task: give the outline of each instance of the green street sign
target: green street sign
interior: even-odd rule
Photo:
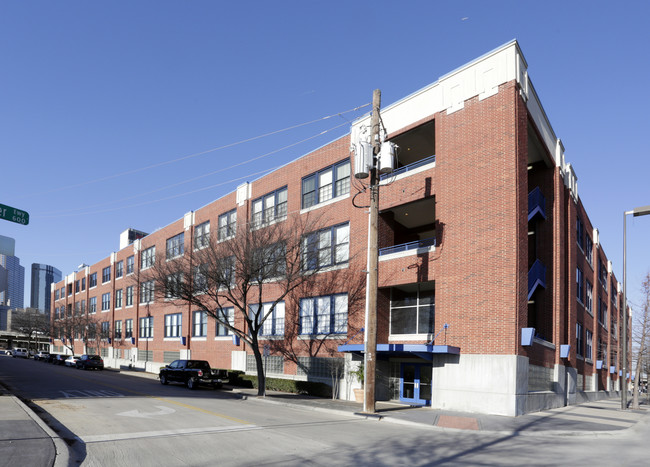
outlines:
[[[21,224],[26,226],[29,222],[29,214],[25,211],[20,210],[6,205],[0,204],[0,219],[2,219]]]

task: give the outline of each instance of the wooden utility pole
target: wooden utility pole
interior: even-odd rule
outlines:
[[[367,299],[366,310],[366,345],[364,357],[365,371],[364,380],[365,384],[364,413],[375,413],[376,356],[377,338],[377,300],[378,278],[378,219],[379,177],[377,163],[377,156],[381,148],[380,135],[380,122],[379,115],[381,96],[380,90],[376,89],[373,93],[373,106],[371,120],[371,142],[373,149],[372,166],[370,170],[370,204],[368,242],[368,272],[366,286],[366,295]]]

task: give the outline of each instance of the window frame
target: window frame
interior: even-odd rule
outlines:
[[[218,216],[217,227],[217,241],[220,242],[228,240],[236,236],[237,224],[237,209],[235,208]],[[222,220],[226,219],[225,220],[225,224],[222,225]]]
[[[350,159],[348,158],[301,178],[301,209],[307,209],[338,198],[346,195],[350,193],[351,179],[351,166]],[[331,196],[323,200],[322,191],[325,186],[331,186]],[[347,175],[338,179],[338,169],[347,165]],[[321,186],[322,177],[329,173],[332,180],[328,184]],[[313,189],[309,189],[309,191],[305,191],[306,183],[313,182]],[[308,202],[305,201],[308,197],[312,199]]]
[[[102,294],[101,309],[102,312],[110,311],[111,301],[111,292],[107,292]]]
[[[135,257],[134,255],[131,255],[127,257],[126,262],[126,273],[127,275],[132,274],[134,273]]]
[[[139,317],[139,338],[149,339],[154,337],[153,327],[153,323],[154,317],[152,316]]]
[[[155,280],[150,280],[140,283],[140,299],[139,303],[142,304],[153,303],[155,298]]]
[[[349,313],[348,304],[348,293],[340,293],[336,294],[301,298],[299,304],[299,335],[304,336],[318,336],[347,334]],[[345,298],[345,313],[339,311],[341,304],[336,301],[341,298]],[[318,309],[326,300],[328,304],[327,314]],[[322,325],[321,319],[327,317],[326,327]]]
[[[114,294],[115,306],[116,309],[122,308],[123,300],[123,289],[116,289]]]
[[[182,335],[182,313],[173,313],[169,314],[164,314],[164,338],[180,338]]]
[[[110,282],[111,278],[111,267],[109,266],[102,268],[102,284],[104,284]]]
[[[252,229],[258,229],[286,219],[288,212],[288,188],[286,185],[255,199],[251,203],[251,221]],[[266,201],[273,196],[273,206],[266,207]],[[257,203],[260,203],[261,209],[257,210]],[[284,201],[280,202],[282,193],[284,196]],[[272,209],[273,211],[272,215],[267,212]]]
[[[194,250],[198,250],[209,246],[210,240],[210,221],[208,220],[194,227]]]
[[[207,311],[203,310],[195,310],[192,314],[192,337],[195,338],[199,337],[200,338],[207,337],[207,333],[208,317]],[[196,320],[198,316],[200,319]]]
[[[350,231],[349,221],[309,233],[303,237],[302,244],[302,266],[303,270],[307,271],[329,267],[339,266],[349,263]],[[329,231],[329,246],[322,246],[321,242],[323,234]],[[347,229],[347,233],[344,238],[345,241],[338,243],[338,232],[342,229]],[[329,250],[327,253],[328,261],[321,264],[321,260],[324,256],[325,250]],[[344,249],[341,247],[345,247],[344,259],[339,261],[340,253]]]
[[[166,240],[166,260],[171,260],[180,257],[184,255],[184,231],[178,234],[171,237]]]
[[[262,310],[259,314],[260,319],[264,317],[270,308],[275,304],[273,311],[262,324],[259,328],[259,321],[257,322],[258,328],[258,336],[263,338],[276,337],[284,337],[285,333],[286,310],[284,301],[280,301],[278,302],[266,302],[261,304]],[[260,305],[258,304],[251,304],[249,307],[249,315],[251,319],[255,321],[256,308],[259,309]]]
[[[216,320],[215,337],[227,337],[232,335],[231,331],[217,320]],[[234,307],[223,307],[222,311],[226,318],[229,324],[234,327],[234,317],[235,319],[234,311]]]
[[[97,286],[97,273],[95,272],[93,273],[91,273],[89,277],[89,288],[92,288]]]
[[[123,260],[122,260],[115,263],[115,279],[118,279],[124,276],[124,267]]]
[[[144,249],[141,253],[141,259],[140,264],[141,262],[140,270],[145,270],[150,268],[155,265],[156,249],[155,245]]]

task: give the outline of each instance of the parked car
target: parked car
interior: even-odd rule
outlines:
[[[48,352],[40,351],[33,356],[33,357],[35,361],[41,361],[39,360],[46,361],[47,361],[49,356],[49,354]]]
[[[73,355],[67,357],[64,362],[65,366],[72,367],[76,367],[76,363],[79,358],[79,356],[75,356]]]
[[[12,356],[15,358],[19,358],[17,357],[24,358],[28,358],[28,350],[25,348],[14,348],[12,351]]]
[[[58,365],[64,365],[66,360],[68,356],[66,355],[57,354],[51,359],[51,363]]]
[[[76,367],[79,369],[93,369],[104,370],[104,363],[102,357],[98,355],[93,355],[83,354],[76,362]]]
[[[161,384],[165,385],[171,382],[179,382],[185,384],[190,389],[195,389],[202,385],[208,385],[216,389],[222,387],[223,383],[220,375],[217,370],[212,370],[208,362],[201,360],[176,360],[168,365],[160,369],[159,377]]]
[[[6,351],[5,349],[5,355],[11,356],[12,355],[12,351],[11,349],[7,349]]]

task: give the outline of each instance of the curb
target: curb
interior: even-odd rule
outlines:
[[[16,402],[35,423],[50,437],[54,445],[55,451],[54,467],[66,467],[69,465],[70,453],[68,446],[64,440],[57,434],[27,405],[16,396],[11,395],[9,397],[13,398]]]

